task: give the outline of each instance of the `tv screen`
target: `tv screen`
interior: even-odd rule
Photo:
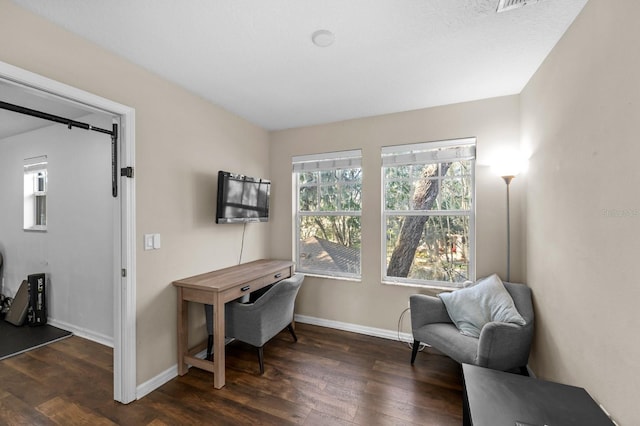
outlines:
[[[216,223],[233,223],[264,222],[268,221],[269,215],[270,180],[255,178],[223,171],[218,171],[218,178],[217,207]]]

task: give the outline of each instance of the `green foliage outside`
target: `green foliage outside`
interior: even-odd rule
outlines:
[[[362,188],[361,179],[362,173],[360,168],[352,168],[298,173],[299,197],[299,210],[300,214],[299,223],[300,240],[303,241],[311,237],[315,237],[330,241],[344,246],[359,249],[361,238],[360,213],[361,208]]]
[[[419,242],[412,259],[406,259],[411,262],[410,270],[406,276],[396,275],[391,270],[389,276],[395,278],[405,278],[412,281],[419,280],[451,282],[461,282],[467,280],[469,276],[470,215],[472,206],[472,186],[471,171],[472,163],[468,161],[451,162],[445,174],[441,177],[438,170],[430,171],[424,169],[431,165],[410,165],[385,168],[386,258],[388,266],[392,255],[400,243],[400,231],[407,217],[427,216]],[[426,212],[415,207],[414,196],[417,186],[428,184],[436,188],[437,197]]]
[[[472,161],[459,161],[447,164],[446,173],[440,177],[440,165],[407,165],[383,168],[386,246],[386,261],[388,265],[393,252],[399,246],[402,226],[407,217],[427,216],[418,245],[407,261],[412,263],[407,276],[390,275],[390,277],[416,281],[462,282],[469,278],[470,234],[470,218],[472,206]],[[359,168],[298,173],[299,239],[304,241],[311,237],[323,239],[349,248],[360,249],[361,239],[362,172]],[[414,196],[419,185],[429,185],[436,190],[437,196],[427,211],[415,208]]]

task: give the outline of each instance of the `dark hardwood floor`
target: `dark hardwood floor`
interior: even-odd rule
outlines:
[[[265,346],[265,374],[260,376],[255,349],[238,341],[227,345],[226,386],[220,390],[213,389],[213,375],[192,367],[185,376],[177,377],[143,398],[126,406],[112,401],[112,349],[75,336],[0,362],[0,424],[13,425],[195,425],[237,425],[241,424],[280,425],[462,425],[462,390],[460,366],[447,357],[425,351],[419,353],[414,366],[410,365],[410,350],[406,344],[388,340],[304,324],[296,324],[298,342],[294,343],[286,329]]]

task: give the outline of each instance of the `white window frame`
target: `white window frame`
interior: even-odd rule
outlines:
[[[361,279],[362,271],[361,248],[360,257],[359,274],[352,273],[305,268],[300,261],[300,221],[302,216],[356,216],[361,217],[361,210],[342,210],[307,212],[299,211],[300,193],[299,173],[304,172],[356,168],[360,168],[362,174],[362,150],[355,150],[332,152],[298,156],[292,157],[293,203],[293,213],[294,217],[293,224],[293,257],[296,264],[296,270],[307,275],[329,278],[351,280],[357,281]],[[362,176],[359,184],[362,184]]]
[[[48,182],[48,164],[47,155],[30,158],[24,160],[24,167],[23,192],[24,196],[23,203],[23,229],[26,231],[34,231],[47,232],[47,212],[48,196],[47,192]],[[43,175],[41,179],[38,178],[39,173]],[[41,203],[37,202],[41,199]],[[45,216],[39,218],[37,216]]]
[[[382,165],[381,172],[381,279],[384,284],[391,284],[440,289],[462,288],[463,283],[453,283],[444,281],[426,280],[387,276],[387,242],[387,216],[408,215],[457,216],[464,215],[469,217],[469,255],[468,280],[475,281],[475,211],[476,207],[475,186],[475,160],[476,138],[464,138],[451,140],[400,145],[382,147],[381,154]],[[396,166],[430,164],[447,162],[456,160],[467,159],[471,161],[471,207],[468,211],[462,210],[435,211],[431,213],[386,210],[386,179],[385,168]]]

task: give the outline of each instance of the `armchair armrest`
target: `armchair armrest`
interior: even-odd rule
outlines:
[[[410,295],[411,323],[412,329],[416,329],[428,324],[435,323],[450,323],[452,322],[446,310],[444,303],[437,297],[418,294]]]
[[[483,327],[479,338],[477,365],[494,369],[505,370],[526,365],[528,360],[533,333],[533,323],[528,323],[524,326],[510,323],[494,322],[489,322]]]

